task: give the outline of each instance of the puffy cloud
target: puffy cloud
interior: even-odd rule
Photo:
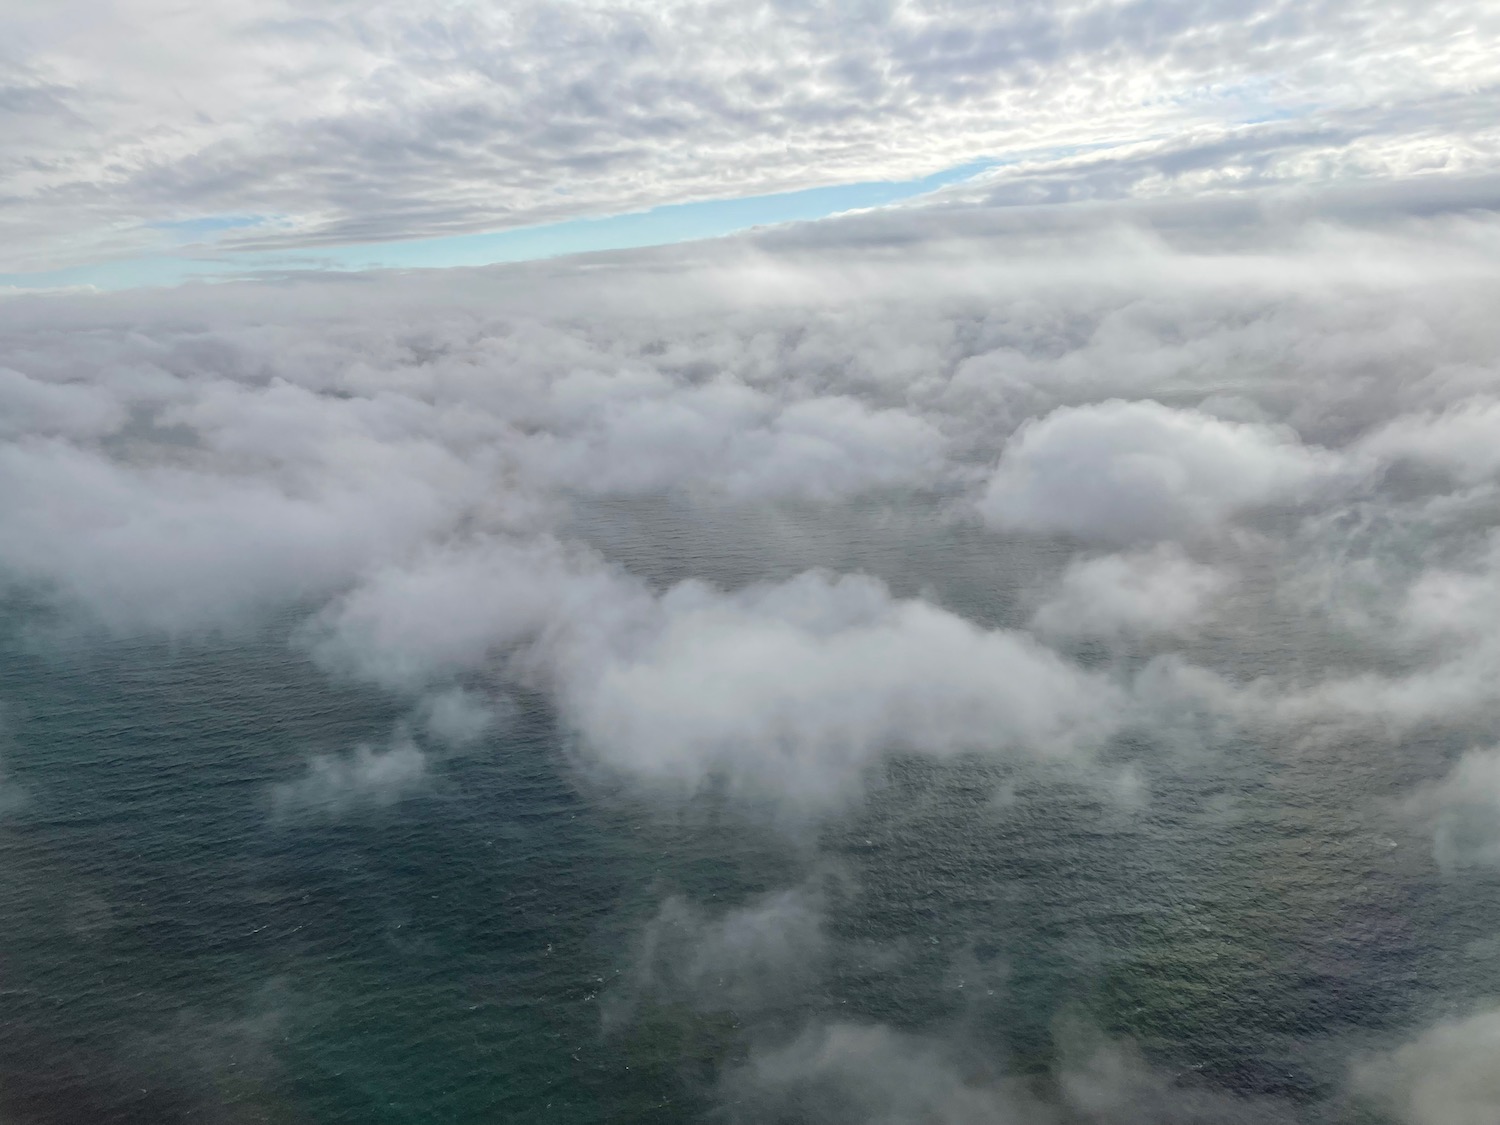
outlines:
[[[533,472],[566,486],[599,493],[645,493],[688,485],[720,491],[735,498],[802,497],[824,501],[883,487],[933,484],[944,464],[943,436],[929,421],[896,409],[873,409],[849,396],[822,396],[781,404],[764,392],[726,380],[683,387],[664,377],[628,380],[591,374],[564,378],[553,389],[555,430],[533,440],[518,454]]]
[[[0,436],[47,435],[87,436],[108,433],[117,429],[125,422],[125,413],[120,404],[88,384],[57,383],[41,379],[34,379],[8,368],[0,368]]]
[[[679,584],[660,595],[596,558],[547,540],[526,543],[490,542],[433,555],[413,568],[382,571],[324,612],[309,639],[323,663],[396,687],[417,687],[512,655],[554,693],[565,718],[602,763],[643,779],[694,789],[717,777],[747,791],[814,807],[844,798],[882,753],[1020,752],[1065,756],[1096,746],[1115,727],[1124,701],[1116,688],[1075,668],[1023,634],[982,628],[924,601],[897,599],[876,579],[809,572],[782,583],[726,592],[695,580]]]
[[[308,626],[303,638],[323,665],[393,688],[413,690],[484,666],[490,658],[562,629],[571,645],[580,645],[599,635],[608,642],[633,619],[650,613],[650,594],[642,585],[603,565],[595,555],[567,546],[548,536],[527,540],[489,538],[466,546],[455,544],[434,548],[409,565],[385,567],[330,605]]]
[[[498,724],[504,713],[506,707],[485,700],[476,693],[456,686],[425,698],[418,709],[418,717],[425,732],[431,737],[454,746],[465,746],[476,742]]]
[[[283,605],[296,598],[328,596],[377,561],[402,554],[453,523],[461,506],[465,468],[438,451],[425,465],[403,459],[332,467],[327,474],[308,481],[171,462],[122,462],[96,450],[50,439],[24,439],[0,446],[0,520],[7,532],[0,541],[0,564],[15,577],[56,590],[103,621],[125,629],[144,625],[175,631],[236,624],[252,613]]]
[[[1077,559],[1065,567],[1052,597],[1037,610],[1031,626],[1049,635],[1113,637],[1177,632],[1194,624],[1204,610],[1206,603],[1225,588],[1229,579],[1222,572],[1191,560],[1177,545],[1164,544],[1150,550]]]
[[[1276,700],[1277,711],[1293,719],[1336,717],[1370,720],[1393,729],[1407,729],[1423,723],[1439,723],[1471,738],[1494,723],[1500,703],[1493,686],[1500,671],[1500,633],[1500,536],[1490,533],[1475,544],[1476,535],[1483,535],[1488,499],[1481,495],[1477,513],[1464,503],[1447,525],[1422,522],[1412,529],[1424,554],[1441,551],[1445,561],[1429,566],[1399,566],[1397,551],[1417,553],[1409,543],[1382,544],[1381,561],[1395,564],[1396,576],[1373,583],[1369,597],[1390,603],[1373,612],[1363,630],[1367,643],[1379,646],[1382,667],[1328,675],[1322,682]],[[1333,577],[1352,585],[1367,577],[1370,566],[1366,558],[1356,558],[1330,570]]]
[[[680,585],[663,596],[654,629],[564,691],[568,712],[582,735],[609,762],[651,777],[697,784],[718,773],[741,785],[815,803],[840,797],[882,751],[903,750],[932,755],[1017,751],[1062,757],[1098,744],[1117,724],[1121,698],[1107,682],[1079,671],[1021,633],[985,629],[921,600],[896,600],[873,579],[808,573],[781,584],[724,595],[698,583]]]
[[[1428,412],[1400,416],[1363,439],[1360,445],[1369,454],[1388,459],[1407,459],[1448,471],[1464,482],[1474,483],[1493,478],[1500,470],[1500,453],[1493,438],[1500,429],[1500,399],[1474,398],[1453,405],[1439,413]]]
[[[1326,452],[1304,447],[1291,432],[1273,427],[1225,421],[1193,410],[1174,409],[1153,401],[1114,401],[1061,409],[1022,427],[1007,445],[978,505],[984,519],[999,529],[1063,533],[1091,540],[1129,542],[1210,531],[1241,511],[1301,497],[1336,468]]]
[[[1492,655],[1483,635],[1489,567],[1459,550],[1483,526],[1486,485],[1398,473],[1388,434],[1493,396],[1497,226],[1473,217],[1411,221],[1375,207],[1381,230],[1333,224],[1326,199],[1312,222],[1243,204],[1062,214],[928,211],[888,213],[724,243],[501,269],[0,301],[0,328],[9,366],[0,386],[24,430],[0,437],[0,568],[10,583],[123,630],[212,628],[284,613],[313,618],[298,635],[324,665],[420,697],[476,676],[525,676],[542,685],[603,760],[678,784],[724,775],[742,786],[829,799],[887,751],[1060,750],[1100,740],[1127,682],[1132,721],[1174,741],[1207,738],[1210,711],[1244,715],[1251,696],[1294,723],[1338,712],[1414,721],[1483,710]],[[1369,661],[1285,670],[1251,692],[1224,653],[1258,636],[1294,593],[1311,627],[1334,629],[1328,603],[1357,589],[1380,652],[1405,645],[1406,669]],[[1006,625],[1026,620],[1006,599],[1021,586],[1053,593],[1031,624],[1052,637],[1155,633],[1160,648],[1212,604],[1221,646],[1130,674],[1083,675]],[[685,496],[708,512],[692,551],[732,552],[705,530],[781,504],[825,506],[713,565],[644,525],[618,540],[593,529],[633,520],[617,496]],[[992,520],[1130,547],[1121,554],[1075,559],[1067,546],[956,528],[973,495]],[[896,523],[920,517],[922,537],[953,536],[966,592],[934,591]],[[1254,536],[1217,536],[1211,572],[1169,543],[1290,503]],[[875,570],[890,586],[820,575],[789,579],[811,565]],[[1215,602],[1216,574],[1256,574],[1261,585]],[[759,645],[772,668],[748,675],[734,654],[739,643]],[[1402,601],[1417,566],[1430,574]],[[700,570],[717,584],[680,583]]]

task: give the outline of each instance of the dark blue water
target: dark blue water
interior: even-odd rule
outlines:
[[[337,816],[277,816],[274,787],[305,776],[310,755],[387,742],[410,703],[327,678],[292,643],[297,613],[229,638],[119,640],[61,629],[35,601],[7,605],[0,649],[5,810],[0,820],[0,1117],[7,1125],[73,1122],[663,1122],[711,1120],[722,1108],[719,1077],[751,1048],[819,1020],[871,1022],[938,1035],[1019,1075],[1047,1072],[1058,1016],[1073,1013],[1141,1045],[1151,1063],[1191,1084],[1282,1101],[1308,1120],[1345,1119],[1339,1093],[1350,1052],[1390,1040],[1500,988],[1500,885],[1470,876],[1461,886],[1438,875],[1426,840],[1393,812],[1393,803],[1457,752],[1436,734],[1392,752],[1336,740],[1287,746],[1242,734],[1193,756],[1122,741],[1109,755],[1146,771],[1151,797],[1137,808],[1072,775],[1019,772],[996,761],[891,761],[864,802],[817,825],[795,827],[708,795],[687,803],[650,799],[582,772],[546,703],[515,688],[509,717],[476,744],[457,750],[429,742],[431,779],[396,802],[350,808]],[[820,562],[869,569],[999,621],[1043,544],[1015,544],[1012,557],[959,529],[938,543],[900,527],[861,539],[804,529],[767,547],[761,531],[713,532],[710,554],[688,527],[643,512],[588,533],[658,582],[696,572],[731,583]],[[788,986],[709,1001],[643,985],[644,937],[670,899],[706,917],[786,887],[812,888],[828,920],[820,960]]]

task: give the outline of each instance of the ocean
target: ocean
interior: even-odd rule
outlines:
[[[1017,764],[1004,758],[892,756],[871,773],[865,795],[816,817],[797,818],[721,789],[660,793],[596,769],[543,695],[499,669],[485,683],[504,701],[502,718],[461,747],[431,741],[402,697],[327,675],[298,639],[305,612],[280,613],[228,633],[122,639],[82,628],[32,596],[9,599],[0,631],[0,797],[0,1120],[8,1125],[226,1123],[857,1121],[850,1099],[808,1091],[777,1100],[745,1084],[747,1061],[821,1027],[874,1028],[936,1044],[967,1082],[1051,1083],[1070,1036],[1130,1043],[1152,1075],[1164,1120],[1273,1120],[1376,1121],[1345,1095],[1350,1063],[1500,989],[1500,873],[1445,877],[1433,860],[1430,831],[1400,813],[1403,797],[1465,747],[1452,732],[1415,733],[1395,752],[1350,736],[1296,740],[1205,727],[1174,743],[1116,738],[1095,770]],[[659,587],[689,576],[731,587],[821,565],[870,573],[993,625],[1016,617],[1019,596],[1062,548],[1041,538],[1004,541],[918,504],[726,510],[658,500],[580,504],[573,531]],[[394,728],[427,751],[418,781],[350,805],[295,789],[314,759],[388,741]],[[1245,680],[1287,661],[1331,662],[1325,636],[1267,616],[1262,637],[1199,638],[1199,656]]]

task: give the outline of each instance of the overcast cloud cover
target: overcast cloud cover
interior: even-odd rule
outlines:
[[[1492,5],[1463,0],[1427,2],[1244,0],[1055,0],[1004,5],[943,0],[862,0],[825,6],[785,2],[491,4],[257,0],[191,7],[158,0],[6,0],[0,74],[5,150],[4,271],[51,270],[105,257],[200,243],[292,249],[476,231],[857,181],[906,180],[978,161],[997,161],[998,171],[966,193],[1018,202],[1423,176],[1484,177],[1496,175],[1500,20]]]
[[[280,829],[389,811],[436,785],[443,754],[476,753],[525,692],[554,712],[579,780],[678,808],[706,794],[758,812],[800,840],[864,807],[891,761],[970,762],[1097,787],[1120,816],[1145,815],[1154,776],[1261,738],[1293,759],[1354,747],[1406,770],[1377,830],[1424,832],[1434,879],[1479,879],[1500,864],[1500,317],[1500,9],[1484,3],[1232,2],[412,5],[1,1],[2,269],[40,271],[191,240],[283,250],[454,233],[862,180],[910,178],[984,159],[996,168],[914,205],[680,246],[481,269],[300,275],[169,289],[0,295],[0,591],[27,611],[38,648],[105,637],[232,638],[275,624],[330,682],[373,686],[408,712],[386,744],[321,748],[264,795]],[[1056,1068],[1039,1084],[974,1055],[961,1027],[907,1028],[795,1009],[846,951],[825,917],[847,888],[827,865],[815,877],[727,906],[666,894],[606,1007],[609,1024],[657,1003],[744,1017],[742,1049],[713,1082],[723,1120],[988,1123],[1297,1122],[1308,1107],[1232,1098],[1158,1074],[1135,1046],[1060,1024]],[[1399,1040],[1350,1046],[1339,1100],[1407,1125],[1480,1125],[1500,1118],[1494,1000],[1478,993]],[[924,542],[988,564],[979,592],[921,573]],[[31,787],[0,774],[0,798]]]

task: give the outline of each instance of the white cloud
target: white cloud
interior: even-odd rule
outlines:
[[[1488,1125],[1500,1115],[1500,1074],[1493,1062],[1500,1050],[1500,1011],[1490,1010],[1434,1025],[1412,1041],[1387,1054],[1361,1063],[1355,1070],[1355,1089],[1392,1112],[1400,1125]]]
[[[1238,1125],[1284,1125],[1297,1119],[1290,1108],[1273,1101],[1227,1096],[1174,1081],[1151,1070],[1131,1045],[1107,1041],[1104,1036],[1063,1029],[1059,1065],[1047,1084],[1008,1075],[997,1061],[934,1037],[897,1031],[887,1026],[842,1022],[810,1025],[789,1042],[752,1051],[746,1063],[727,1074],[722,1091],[724,1117],[733,1122],[815,1120],[833,1125],[898,1125],[918,1121],[955,1125],[1058,1125],[1082,1121],[1104,1125],[1188,1125],[1199,1122],[1234,1122]],[[1413,1125],[1469,1125],[1457,1119],[1451,1122],[1422,1121]]]
[[[419,689],[461,673],[482,668],[490,658],[564,628],[573,644],[598,633],[609,639],[632,618],[649,612],[649,594],[638,584],[607,568],[591,553],[569,548],[549,536],[531,540],[485,539],[466,546],[454,544],[433,548],[410,565],[385,567],[325,609],[304,634],[315,656],[326,666],[396,689]]]
[[[383,571],[325,611],[309,641],[323,663],[396,687],[418,687],[510,655],[554,693],[565,719],[600,762],[633,776],[690,790],[719,778],[742,790],[813,807],[845,799],[880,755],[893,750],[946,756],[966,751],[1071,755],[1097,745],[1113,728],[1124,702],[1115,688],[1078,670],[1021,633],[984,629],[924,601],[895,599],[876,579],[809,572],[786,582],[728,593],[696,581],[683,582],[660,596],[594,557],[543,540],[533,543],[490,542],[434,554],[412,569]]]
[[[23,431],[0,439],[0,566],[8,582],[118,629],[187,632],[291,613],[311,620],[299,635],[324,665],[412,696],[519,675],[544,688],[600,760],[677,785],[717,778],[817,802],[848,794],[860,772],[890,752],[1063,752],[1099,741],[1118,713],[1169,742],[1212,741],[1216,710],[1242,719],[1252,698],[1293,723],[1341,712],[1405,721],[1483,711],[1494,654],[1482,636],[1488,568],[1459,549],[1483,522],[1486,485],[1369,472],[1368,437],[1402,417],[1422,419],[1492,392],[1499,226],[1475,217],[1410,220],[1375,206],[1380,230],[1332,222],[1348,202],[1321,203],[1301,217],[1223,203],[1019,217],[990,210],[893,212],[725,243],[513,268],[0,301],[0,330]],[[903,490],[900,516],[943,538],[975,502],[1006,527],[1060,531],[1124,551],[1078,559],[1066,540],[1040,544],[966,528],[961,568],[1026,552],[1024,589],[1055,591],[1032,625],[1049,635],[1154,635],[1153,646],[1200,641],[1192,622],[1213,610],[1217,649],[1131,672],[1085,675],[998,621],[1017,621],[980,594],[923,593],[908,552],[880,545],[893,500]],[[676,583],[701,562],[651,531],[603,557],[576,541],[621,494],[686,497],[725,526],[784,499],[827,513],[797,518],[714,573],[721,586]],[[1408,665],[1288,666],[1251,690],[1224,654],[1258,638],[1294,592],[1313,628],[1333,628],[1315,590],[1348,591],[1374,566],[1367,627]],[[1172,545],[1290,503],[1279,519],[1193,548],[1214,570]],[[792,574],[824,562],[879,571],[891,588],[857,578]],[[745,672],[737,645],[766,652],[768,668]],[[1218,599],[1219,574],[1247,575],[1234,599]],[[1415,566],[1431,572],[1395,618]],[[1403,538],[1348,530],[1401,524]],[[1291,590],[1300,566],[1322,582]],[[1010,578],[984,577],[1003,602]]]
[[[379,749],[363,745],[346,755],[317,755],[309,761],[306,775],[295,781],[277,784],[272,791],[274,809],[277,817],[323,816],[336,817],[363,807],[387,807],[427,783],[427,761],[420,749],[408,739],[398,738],[389,748]]]
[[[1064,569],[1052,597],[1036,611],[1031,627],[1047,634],[1077,637],[1114,637],[1179,632],[1197,622],[1209,601],[1226,587],[1229,578],[1218,570],[1193,561],[1176,545],[1164,544],[1149,550],[1076,559]]]
[[[1021,633],[985,629],[923,601],[894,599],[881,583],[868,578],[807,573],[785,583],[724,594],[697,583],[682,584],[663,596],[653,628],[563,689],[567,715],[606,762],[663,781],[697,785],[718,774],[742,787],[816,805],[844,796],[878,755],[891,749],[943,756],[969,751],[1066,756],[1095,747],[1115,726],[1123,700],[1107,682],[1074,668]]]
[[[462,502],[464,468],[440,452],[427,466],[397,457],[385,464],[335,466],[312,480],[287,479],[290,474],[234,472],[232,466],[118,461],[99,451],[54,440],[26,438],[0,446],[0,522],[8,531],[0,540],[0,565],[19,578],[53,587],[107,623],[126,629],[144,625],[175,631],[228,625],[296,598],[326,596],[379,560],[401,555],[454,522]]]
[[[1442,867],[1451,870],[1474,866],[1500,866],[1500,749],[1471,750],[1464,755],[1444,778],[1421,789],[1410,798],[1407,808],[1433,826],[1435,858]]]
[[[944,465],[942,435],[929,421],[895,409],[874,409],[848,396],[821,396],[781,405],[764,392],[727,380],[684,387],[665,377],[624,379],[592,373],[568,376],[552,387],[555,430],[537,436],[519,450],[519,457],[538,475],[569,487],[605,494],[648,493],[689,485],[748,499],[783,497],[831,500],[875,488],[931,485]]]
[[[1061,409],[1021,428],[1008,444],[978,506],[984,519],[999,529],[1066,533],[1083,539],[1122,542],[1209,532],[1239,512],[1256,507],[1298,499],[1333,472],[1335,464],[1325,452],[1305,447],[1286,429],[1224,421],[1196,411],[1173,409],[1151,401],[1115,401]]]
[[[1380,552],[1345,560],[1341,567],[1330,567],[1330,579],[1353,585],[1365,577],[1373,558],[1397,571],[1394,577],[1374,583],[1369,597],[1382,601],[1364,625],[1365,641],[1385,656],[1384,667],[1328,675],[1319,683],[1276,700],[1277,711],[1294,720],[1337,718],[1368,720],[1392,729],[1406,729],[1424,723],[1441,723],[1472,738],[1478,730],[1492,725],[1500,708],[1494,687],[1500,668],[1500,536],[1491,533],[1476,546],[1473,538],[1487,529],[1483,521],[1490,502],[1482,495],[1476,513],[1461,505],[1456,520],[1443,523],[1419,522],[1412,530],[1420,555],[1442,550],[1447,560],[1427,567],[1399,566],[1398,550],[1414,553],[1412,544],[1375,541]]]
[[[1462,481],[1473,483],[1494,478],[1500,471],[1500,448],[1493,438],[1500,429],[1500,399],[1475,398],[1451,406],[1441,412],[1399,416],[1359,443],[1371,455],[1391,459],[1408,459],[1449,471]]]

